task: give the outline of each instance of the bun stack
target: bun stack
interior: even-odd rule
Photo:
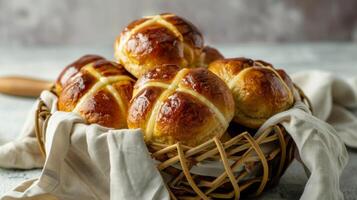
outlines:
[[[94,55],[84,56],[65,68],[56,82],[56,92],[59,97],[58,106],[59,110],[78,113],[89,123],[97,123],[103,126],[115,128],[141,128],[146,142],[159,143],[171,145],[179,142],[188,146],[196,146],[214,137],[222,137],[225,133],[232,120],[242,126],[252,129],[257,129],[271,116],[290,108],[294,104],[293,91],[293,83],[289,77],[283,70],[277,69],[267,62],[245,58],[233,58],[225,59],[221,53],[215,48],[205,45],[203,36],[196,26],[185,19],[173,14],[160,14],[139,19],[131,23],[120,33],[115,42],[114,51],[115,62],[107,60],[100,56]]]

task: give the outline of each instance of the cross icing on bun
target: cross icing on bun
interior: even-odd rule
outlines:
[[[154,142],[168,144],[174,144],[177,142],[191,146],[195,146],[204,142],[215,136],[221,137],[226,130],[234,114],[234,103],[232,95],[225,83],[218,77],[204,68],[181,68],[175,65],[166,65],[158,67],[144,75],[139,79],[134,87],[133,98],[130,103],[128,114],[128,124],[129,128],[141,128],[144,133],[144,137],[147,142]]]
[[[148,71],[159,65],[168,64],[175,64],[182,68],[191,66],[194,67],[199,61],[203,46],[203,36],[193,24],[181,17],[171,14],[162,14],[154,16],[150,16],[134,21],[125,28],[118,37],[115,42],[115,58],[132,74],[138,78]]]
[[[294,104],[293,87],[293,83],[287,74],[282,70],[277,70],[269,63],[262,61],[256,61],[245,58],[234,58],[230,59],[222,59],[214,61],[209,65],[209,69],[223,80],[224,80],[232,92],[235,103],[235,112],[234,121],[249,128],[259,128],[267,119],[276,114],[290,108]]]
[[[63,89],[72,77],[76,75],[81,69],[83,67],[92,62],[96,62],[95,61],[104,59],[103,57],[96,55],[87,55],[83,56],[79,59],[69,65],[63,70],[59,76],[56,81],[55,87],[57,95],[58,94],[60,94]]]
[[[133,77],[119,64],[109,61],[99,56],[89,55],[91,56],[84,56],[66,68],[58,80],[63,80],[57,83],[58,87],[62,86],[58,101],[58,109],[61,111],[78,113],[89,123],[97,123],[103,126],[114,128],[127,128],[126,118],[127,114],[128,104],[132,96],[134,81]]]

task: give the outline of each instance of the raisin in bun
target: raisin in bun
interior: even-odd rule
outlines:
[[[277,70],[269,63],[262,61],[256,61],[245,58],[233,58],[231,59],[223,59],[215,61],[209,65],[209,70],[216,74],[223,80],[224,80],[232,92],[235,102],[235,112],[234,121],[249,128],[259,128],[267,119],[276,114],[290,108],[294,104],[293,87],[293,83],[287,74],[282,70]]]
[[[181,68],[175,65],[165,65],[154,69],[142,76],[137,82],[134,87],[133,97],[130,103],[128,114],[128,124],[129,128],[141,128],[144,133],[145,142],[154,142],[166,144],[173,144],[177,142],[190,146],[195,146],[204,142],[215,136],[222,136],[234,115],[234,103],[232,95],[225,83],[221,79],[205,68]]]
[[[203,36],[193,24],[181,17],[171,14],[161,14],[159,15],[146,17],[135,21],[129,24],[121,33],[117,38],[115,42],[115,58],[120,63],[132,74],[137,78],[156,66],[166,64],[174,64],[182,67],[195,66],[199,59],[203,48]]]
[[[65,69],[65,71],[59,78],[58,87],[64,86],[59,94],[58,105],[58,109],[61,111],[78,113],[89,123],[97,123],[103,126],[114,128],[126,128],[127,126],[126,120],[128,105],[132,95],[134,80],[128,72],[120,65],[98,56],[86,56],[81,58]]]

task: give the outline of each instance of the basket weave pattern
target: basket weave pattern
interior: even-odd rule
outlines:
[[[225,142],[216,137],[196,147],[188,147],[179,143],[168,146],[160,144],[148,144],[149,149],[152,153],[152,157],[162,162],[158,166],[159,170],[174,176],[167,184],[172,199],[209,199],[213,198],[232,199],[230,198],[238,199],[243,191],[251,186],[255,186],[255,195],[259,195],[268,184],[279,177],[293,158],[294,152],[294,146],[292,140],[280,126],[276,125],[267,129],[260,135],[256,137],[251,136],[248,132],[241,133]],[[194,165],[198,165],[206,161],[214,161],[216,160],[220,161],[224,169],[223,173],[216,177],[204,176],[190,173],[190,168]],[[261,145],[272,143],[274,147],[267,153],[262,152]],[[180,169],[173,167],[175,163],[180,163]],[[236,172],[240,166],[244,166],[242,171]],[[259,169],[259,173],[255,172],[254,168]],[[273,168],[278,169],[272,173]],[[278,165],[276,166],[278,160]]]
[[[158,168],[161,173],[165,176],[169,175],[170,178],[166,179],[166,185],[172,199],[238,199],[243,195],[260,195],[266,187],[276,184],[283,173],[294,157],[295,145],[292,139],[281,125],[277,124],[270,127],[265,130],[259,135],[253,136],[249,132],[236,133],[228,139],[215,137],[204,143],[195,147],[191,147],[178,143],[171,145],[167,145],[155,143],[147,143],[147,147],[151,153],[153,159],[159,161]],[[36,115],[35,130],[39,146],[44,156],[46,155],[44,146],[45,140],[45,133],[51,113],[42,100],[40,98]],[[222,167],[222,173],[217,176],[211,176],[195,174],[189,170],[194,166],[199,166],[208,162],[218,162]],[[298,87],[296,88],[301,98],[311,109],[311,105],[308,99]],[[264,147],[269,146],[269,151]]]

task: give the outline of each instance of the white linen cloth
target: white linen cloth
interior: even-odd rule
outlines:
[[[66,200],[79,199],[169,199],[168,192],[160,175],[150,157],[142,138],[141,130],[117,130],[109,129],[96,125],[85,125],[80,117],[72,113],[57,112],[55,108],[57,97],[46,91],[40,96],[51,109],[53,113],[48,125],[46,136],[46,149],[47,155],[41,176],[35,180],[27,181],[3,196],[1,200],[30,199],[62,199]],[[357,107],[357,79],[345,80],[339,79],[328,73],[315,71],[301,73],[293,75],[293,80],[303,89],[312,102],[315,116],[308,114],[305,106],[299,103],[289,110],[274,116],[265,123],[262,128],[281,121],[297,145],[302,161],[310,172],[310,176],[301,199],[305,200],[330,199],[344,199],[339,187],[339,177],[348,160],[348,155],[343,142],[348,146],[357,147],[357,119],[349,110]],[[19,139],[0,147],[0,167],[15,168],[37,168],[43,166],[44,161],[41,157],[33,130],[34,109],[31,114]],[[322,120],[328,121],[332,126],[326,124]],[[261,128],[257,134],[261,132]]]

